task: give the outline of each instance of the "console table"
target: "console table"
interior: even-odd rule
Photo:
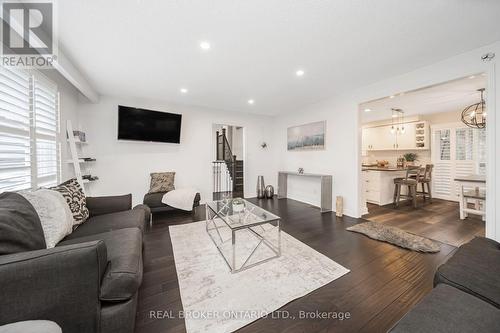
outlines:
[[[289,175],[303,177],[308,177],[319,178],[321,182],[321,206],[320,204],[321,213],[332,211],[332,176],[330,175],[294,172],[280,171],[278,174],[278,199],[287,198],[287,183]]]

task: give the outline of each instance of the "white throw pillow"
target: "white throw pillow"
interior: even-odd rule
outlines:
[[[72,232],[73,222],[73,216],[62,194],[56,191],[47,189],[40,189],[34,192],[26,191],[18,192],[31,203],[35,209],[40,219],[47,248],[52,248],[67,235]]]

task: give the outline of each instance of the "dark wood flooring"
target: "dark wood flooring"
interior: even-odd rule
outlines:
[[[368,220],[378,222],[397,227],[408,232],[439,241],[457,247],[469,241],[476,236],[485,236],[485,223],[479,216],[470,214],[465,220],[459,220],[459,204],[455,202],[437,199],[433,199],[432,203],[426,202],[419,199],[419,205],[416,210],[410,204],[402,203],[397,209],[392,205],[380,206],[372,204],[368,204],[369,214],[362,216]]]
[[[273,318],[278,316],[278,311],[264,319],[259,319],[238,331],[243,332],[385,332],[425,295],[432,289],[433,275],[437,267],[453,254],[456,248],[444,243],[440,252],[435,254],[422,254],[370,239],[363,235],[346,231],[348,227],[366,220],[347,217],[338,218],[332,213],[320,214],[319,209],[290,199],[275,200],[266,200],[250,199],[251,201],[282,217],[283,230],[328,257],[351,270],[351,272],[301,298],[291,302],[280,309],[289,315],[298,317],[299,311],[341,312],[350,314],[350,319],[307,319]],[[180,213],[155,216],[153,225],[144,232],[144,278],[139,294],[136,328],[137,333],[156,332],[185,332],[184,320],[179,318],[154,319],[150,315],[150,311],[171,311],[175,315],[182,307],[168,227],[172,225],[204,220],[204,207],[200,206],[194,214]]]

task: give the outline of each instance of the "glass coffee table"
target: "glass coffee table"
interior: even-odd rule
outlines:
[[[246,200],[237,198],[210,202],[206,203],[206,229],[212,240],[227,264],[232,274],[238,272],[281,256],[281,238],[280,217],[273,214],[251,203]]]

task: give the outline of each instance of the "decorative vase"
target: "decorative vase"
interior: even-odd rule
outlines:
[[[274,195],[274,187],[272,185],[268,185],[267,187],[266,185],[265,192],[265,197],[268,199],[272,199]]]
[[[265,189],[264,180],[263,176],[258,176],[257,183],[256,191],[257,193],[257,198],[259,198],[260,199],[265,197]]]
[[[341,196],[337,196],[336,199],[336,216],[338,217],[342,217],[343,215],[343,197]]]
[[[234,214],[235,213],[239,213],[243,211],[244,211],[245,204],[244,204],[243,200],[238,199],[234,199],[232,202],[232,206]]]

